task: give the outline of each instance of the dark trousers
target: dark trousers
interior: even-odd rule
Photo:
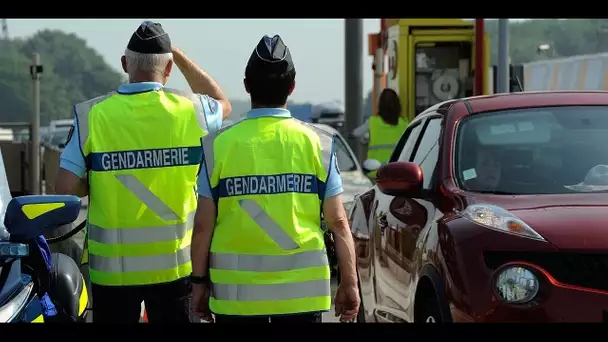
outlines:
[[[311,313],[305,313],[286,315],[260,316],[244,316],[222,315],[215,315],[215,323],[234,323],[239,324],[243,323],[247,324],[251,323],[255,324],[260,323],[284,323],[288,324],[295,323],[322,323],[322,312],[315,312]]]
[[[191,284],[187,277],[173,282],[142,286],[107,286],[92,284],[91,288],[93,299],[93,323],[139,323],[141,308],[141,302],[144,302],[149,323],[190,323],[189,300],[191,292]]]

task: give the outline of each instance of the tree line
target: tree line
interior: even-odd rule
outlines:
[[[32,84],[29,69],[34,51],[40,53],[44,67],[43,80],[41,84],[41,123],[46,124],[51,120],[73,117],[72,108],[74,104],[113,90],[126,79],[122,74],[108,65],[97,51],[88,45],[85,40],[73,34],[55,30],[43,30],[25,39],[0,40],[0,101],[3,105],[0,109],[0,122],[29,121],[33,109],[32,92]],[[608,19],[545,19],[510,22],[510,55],[512,63],[517,64],[543,59],[604,52],[608,51]],[[491,40],[491,63],[497,62],[497,20],[486,20],[486,28]],[[235,99],[235,115],[238,111],[246,111],[249,105],[248,101]],[[364,113],[368,115],[371,110],[371,92],[365,99]],[[537,47],[544,43],[552,47],[548,52],[539,52]],[[311,103],[316,103],[315,99],[309,99]],[[371,68],[365,72],[372,72]]]
[[[108,65],[97,51],[87,45],[85,40],[75,35],[55,30],[43,30],[26,39],[20,39],[0,40],[0,102],[4,104],[0,108],[0,121],[6,122],[25,121],[30,121],[33,108],[32,81],[29,68],[32,63],[32,55],[36,52],[40,54],[44,68],[40,85],[40,93],[41,121],[43,125],[54,119],[69,118],[73,116],[72,105],[113,90],[124,81],[123,75]]]

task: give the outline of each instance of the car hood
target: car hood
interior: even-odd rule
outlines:
[[[353,202],[356,196],[365,192],[369,190],[373,185],[370,179],[362,173],[358,171],[349,171],[347,172],[341,172],[340,177],[341,175],[343,186],[343,193],[341,194],[341,198],[344,203]]]
[[[547,195],[527,196],[490,196],[476,197],[474,203],[491,203],[506,209],[512,214],[522,220],[556,247],[562,250],[604,251],[608,249],[608,194],[604,193],[588,194]]]

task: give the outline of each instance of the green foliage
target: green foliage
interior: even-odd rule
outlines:
[[[604,52],[608,51],[608,20],[604,19],[546,19],[542,20],[511,21],[509,25],[509,46],[511,62],[516,64],[551,58],[556,58]],[[486,31],[490,34],[491,44],[491,62],[497,63],[498,24],[497,20],[486,20]],[[551,46],[551,50],[544,52],[537,51],[538,45],[547,44]]]
[[[93,49],[87,46],[86,41],[74,35],[54,30],[44,30],[25,40],[18,40],[0,41],[0,101],[4,104],[0,110],[0,121],[30,121],[33,109],[33,94],[31,77],[29,73],[29,67],[32,63],[32,56],[36,51],[41,57],[41,62],[44,67],[40,85],[41,119],[42,124],[46,124],[51,120],[69,118],[73,116],[72,105],[100,95],[113,90],[123,81],[123,76],[106,64],[102,57]]]

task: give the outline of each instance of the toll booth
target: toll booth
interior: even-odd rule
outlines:
[[[475,37],[474,26],[472,22],[459,19],[445,19],[390,19],[387,38],[388,62],[387,86],[393,89],[398,93],[402,103],[403,115],[411,121],[415,116],[432,105],[451,99],[470,96],[474,95]],[[489,37],[486,32],[484,45],[486,70],[491,70],[489,62]],[[483,84],[483,95],[491,92],[489,78],[485,76]]]

